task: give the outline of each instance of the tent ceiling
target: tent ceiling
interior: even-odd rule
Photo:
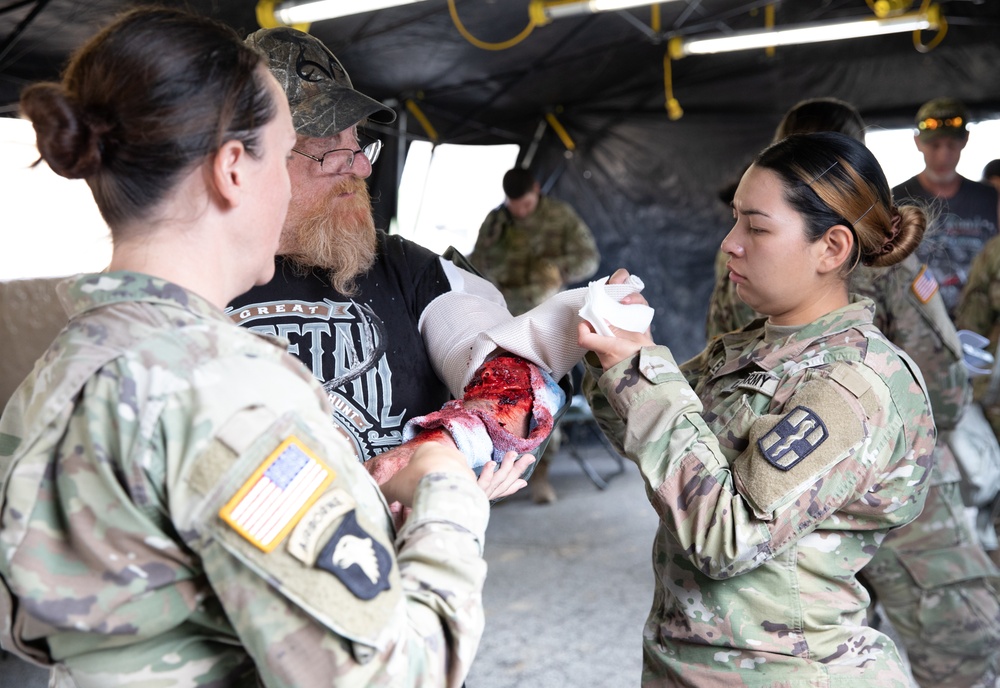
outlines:
[[[713,281],[712,262],[731,219],[716,195],[770,139],[782,112],[802,98],[836,96],[855,104],[871,126],[907,127],[920,103],[943,94],[962,99],[979,118],[1000,114],[1000,0],[939,0],[950,27],[939,46],[926,53],[916,50],[910,33],[781,48],[772,57],[761,51],[689,57],[673,63],[673,87],[686,114],[672,122],[664,109],[663,41],[651,40],[649,8],[561,19],[540,27],[510,49],[490,52],[471,45],[456,28],[445,0],[426,0],[408,6],[313,24],[312,32],[334,50],[360,90],[395,105],[413,97],[445,142],[520,143],[525,151],[536,132],[543,131],[530,167],[553,194],[573,204],[594,231],[602,254],[601,275],[624,265],[645,279],[647,299],[655,306],[654,336],[672,346],[679,359],[698,351],[704,342],[704,316]],[[0,114],[16,115],[18,91],[33,80],[56,77],[69,52],[130,3],[119,0],[0,0],[0,91]],[[763,26],[765,1],[759,0],[682,0],[661,4],[663,36],[709,34]],[[517,35],[528,24],[528,0],[455,0],[459,16],[470,33],[482,41],[499,42]],[[775,4],[777,25],[873,16],[868,0],[786,0]],[[399,148],[391,130],[385,130],[386,149],[371,179],[377,219],[382,227],[394,213]],[[244,34],[256,29],[255,0],[160,0],[219,18]],[[552,130],[538,127],[547,112],[554,112],[577,146],[570,156]],[[415,117],[401,116],[398,122],[409,137],[425,134]]]
[[[506,50],[493,51],[476,48],[461,36],[451,17],[446,0],[427,0],[408,6],[315,23],[310,31],[332,47],[360,89],[392,102],[414,97],[446,140],[524,139],[545,111],[560,107],[570,118],[575,113],[663,113],[664,94],[662,61],[666,46],[651,33],[649,8],[560,19],[536,28],[526,39]],[[778,113],[817,84],[801,83],[794,74],[819,70],[828,89],[851,90],[847,95],[863,112],[908,113],[923,100],[934,77],[934,53],[948,54],[960,70],[962,63],[1000,64],[1000,1],[944,0],[940,5],[951,26],[941,46],[927,56],[915,51],[910,34],[783,48],[770,58],[761,51],[690,57],[673,64],[675,94],[688,114],[742,111]],[[133,4],[122,0],[18,0],[5,3],[0,38],[0,112],[14,114],[19,89],[34,80],[56,77],[68,54],[119,10]],[[661,3],[662,36],[703,34],[762,27],[764,21],[763,0],[684,0]],[[517,35],[528,23],[527,0],[456,0],[457,13],[470,33],[484,41],[499,42]],[[866,0],[786,0],[775,5],[778,25],[873,15]],[[255,0],[168,1],[164,4],[183,6],[216,17],[244,33],[256,29]],[[988,83],[950,82],[957,96],[992,110],[1000,103],[1000,79]],[[843,85],[844,68],[869,72],[874,80],[884,76],[892,88]],[[775,87],[781,87],[780,102],[776,102]],[[414,121],[410,131],[424,133]]]

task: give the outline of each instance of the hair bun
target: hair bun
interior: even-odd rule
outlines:
[[[111,127],[104,122],[94,121],[83,113],[81,109],[66,93],[61,85],[53,83],[40,83],[28,87],[21,95],[21,106],[23,114],[31,120],[36,133],[37,145],[40,154],[54,172],[66,178],[88,178],[100,170],[102,162],[102,137]]]
[[[863,258],[863,263],[876,267],[886,267],[901,261],[914,251],[921,241],[927,226],[927,216],[920,207],[910,205],[898,206],[893,205],[889,210],[890,219],[888,229],[885,233],[885,239],[881,247],[870,255]]]

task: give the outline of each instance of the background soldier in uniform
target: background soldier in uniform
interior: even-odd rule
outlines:
[[[489,213],[481,226],[474,249],[469,258],[474,267],[500,289],[511,312],[516,315],[527,312],[569,285],[592,277],[597,271],[600,259],[594,238],[589,228],[569,205],[541,193],[539,184],[528,169],[514,168],[504,174],[503,187],[506,198],[503,204]],[[559,446],[560,437],[557,428],[530,480],[533,499],[540,504],[554,502],[557,496],[548,479],[549,464]]]

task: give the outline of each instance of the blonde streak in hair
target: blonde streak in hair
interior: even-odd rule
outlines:
[[[851,204],[851,200],[856,194],[856,189],[849,187],[839,171],[832,174],[826,174],[810,183],[810,187],[830,210],[847,219],[850,210],[844,207]],[[837,167],[845,171],[853,179],[853,172],[839,156],[837,162]],[[865,244],[864,240],[855,230],[855,236],[860,244]],[[864,252],[864,246],[860,246],[862,253]]]
[[[845,170],[853,186],[848,192],[848,198],[854,199],[854,206],[848,209],[846,217],[851,221],[862,248],[862,262],[866,264],[875,264],[881,250],[890,236],[892,225],[889,210],[881,200],[877,189],[853,168],[845,165]]]
[[[913,252],[921,242],[927,224],[926,215],[921,208],[914,206],[903,206],[906,210],[894,205],[887,205],[881,200],[877,189],[853,169],[845,167],[858,191],[866,189],[869,197],[862,203],[866,208],[854,223],[855,231],[859,236],[859,242],[871,245],[866,255],[861,260],[872,267],[887,267],[900,262]],[[900,216],[897,230],[894,226],[894,218]]]
[[[877,218],[886,211],[879,204],[877,191],[841,158],[837,156],[838,166],[843,172],[825,176],[809,186],[829,208],[847,221],[846,227],[853,228],[852,235],[857,243],[856,252],[852,251],[855,256],[849,267],[845,262],[846,275],[851,274],[859,264],[872,265],[884,245],[887,236],[885,230],[877,228],[887,226],[886,222]]]

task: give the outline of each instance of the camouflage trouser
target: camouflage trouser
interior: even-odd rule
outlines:
[[[901,638],[907,653],[914,678],[923,687],[969,688],[975,686],[993,686],[1000,672],[1000,574],[979,545],[965,515],[958,483],[947,483],[929,488],[925,509],[913,523],[890,533],[871,562],[862,573],[876,593],[889,619]]]

